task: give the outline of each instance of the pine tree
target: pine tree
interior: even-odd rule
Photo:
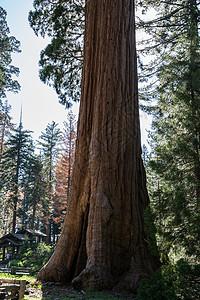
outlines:
[[[5,10],[1,7],[0,8],[0,99],[5,98],[8,91],[16,92],[19,90],[20,86],[18,82],[14,79],[13,80],[13,75],[17,75],[19,74],[19,70],[18,68],[11,65],[12,61],[11,54],[15,52],[20,52],[19,47],[20,45],[19,41],[17,41],[15,37],[9,35],[10,32],[6,21],[6,16],[7,14]]]
[[[35,155],[31,157],[26,175],[26,180],[23,187],[24,195],[22,210],[23,210],[23,219],[22,223],[24,227],[29,227],[32,229],[38,229],[40,220],[44,219],[45,212],[47,209],[47,195],[46,183],[44,175],[44,170],[43,165],[39,156]]]
[[[48,203],[46,206],[46,215],[44,219],[47,237],[47,242],[50,243],[51,241],[52,212],[53,198],[55,186],[55,167],[56,159],[58,155],[58,148],[60,140],[61,134],[60,130],[61,129],[57,128],[58,124],[56,124],[53,120],[52,123],[47,125],[45,132],[42,132],[39,143],[41,154],[42,161],[44,166],[45,182],[46,180],[47,189],[47,193]]]
[[[178,0],[171,2],[166,1],[156,2],[152,1],[151,3],[160,5],[157,11],[158,15],[156,19],[143,24],[146,28],[148,32],[152,32],[152,49],[154,54],[157,53],[157,62],[150,67],[155,66],[156,79],[157,83],[152,91],[157,103],[153,110],[153,119],[151,139],[152,153],[151,165],[159,177],[157,188],[153,192],[153,207],[155,215],[159,216],[159,221],[157,217],[157,226],[159,234],[160,245],[165,257],[171,252],[179,251],[191,257],[198,257],[200,252],[199,243],[200,233],[198,224],[199,222],[200,190],[200,121],[200,63],[199,44],[200,40],[198,27],[200,13],[198,0],[188,0],[183,2]],[[151,51],[150,46],[147,51]]]
[[[12,232],[15,232],[17,223],[16,224],[17,218],[17,212],[19,207],[20,197],[20,192],[23,184],[25,173],[28,168],[30,160],[34,150],[32,138],[29,131],[23,130],[23,126],[21,120],[18,128],[13,131],[6,144],[6,149],[3,154],[1,164],[1,189],[4,193],[8,195],[8,198],[12,207]]]

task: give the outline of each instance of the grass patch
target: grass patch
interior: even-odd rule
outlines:
[[[6,273],[0,273],[0,279],[3,278],[12,279],[25,280],[31,283],[35,282],[36,280],[36,274],[35,276],[25,275],[13,275]]]

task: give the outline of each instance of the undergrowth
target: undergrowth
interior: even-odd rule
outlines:
[[[142,280],[137,294],[138,300],[176,300],[180,299],[189,300],[196,300],[200,299],[200,265],[191,265],[182,259],[177,262],[177,265],[165,265],[155,272],[153,276],[149,279]]]
[[[52,246],[47,245],[44,243],[31,244],[31,245],[27,242],[21,247],[20,251],[15,260],[12,260],[11,265],[11,266],[26,267],[30,267],[32,270],[31,275],[37,274],[44,264],[48,261],[52,254],[54,250],[54,247]]]

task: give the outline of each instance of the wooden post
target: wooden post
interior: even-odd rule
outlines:
[[[26,280],[20,280],[20,284],[19,297],[18,299],[20,300],[24,298],[26,284]]]
[[[13,266],[11,268],[11,275],[16,275],[16,268],[17,267]]]
[[[5,247],[3,247],[3,261],[5,261]]]

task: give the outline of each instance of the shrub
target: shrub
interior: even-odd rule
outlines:
[[[172,266],[164,266],[166,267],[162,267],[154,273],[154,274],[150,279],[146,279],[142,280],[140,286],[138,290],[138,295],[137,295],[139,300],[147,300],[145,299],[152,300],[172,300],[176,299],[174,284],[173,283],[175,279],[175,275],[174,270]]]
[[[140,286],[138,290],[138,299],[141,300],[169,300],[183,299],[187,300],[192,299],[200,299],[200,265],[189,265],[188,263],[181,259],[175,266],[169,265],[162,266],[160,269],[155,272],[153,276],[149,279],[142,280]]]
[[[48,261],[54,250],[53,246],[46,245],[45,243],[37,243],[30,246],[30,244],[28,245],[29,247],[28,248],[24,247],[20,250],[20,252],[16,258],[16,260],[12,261],[12,265],[14,266],[31,267],[33,271],[33,274],[39,271],[44,264]]]

